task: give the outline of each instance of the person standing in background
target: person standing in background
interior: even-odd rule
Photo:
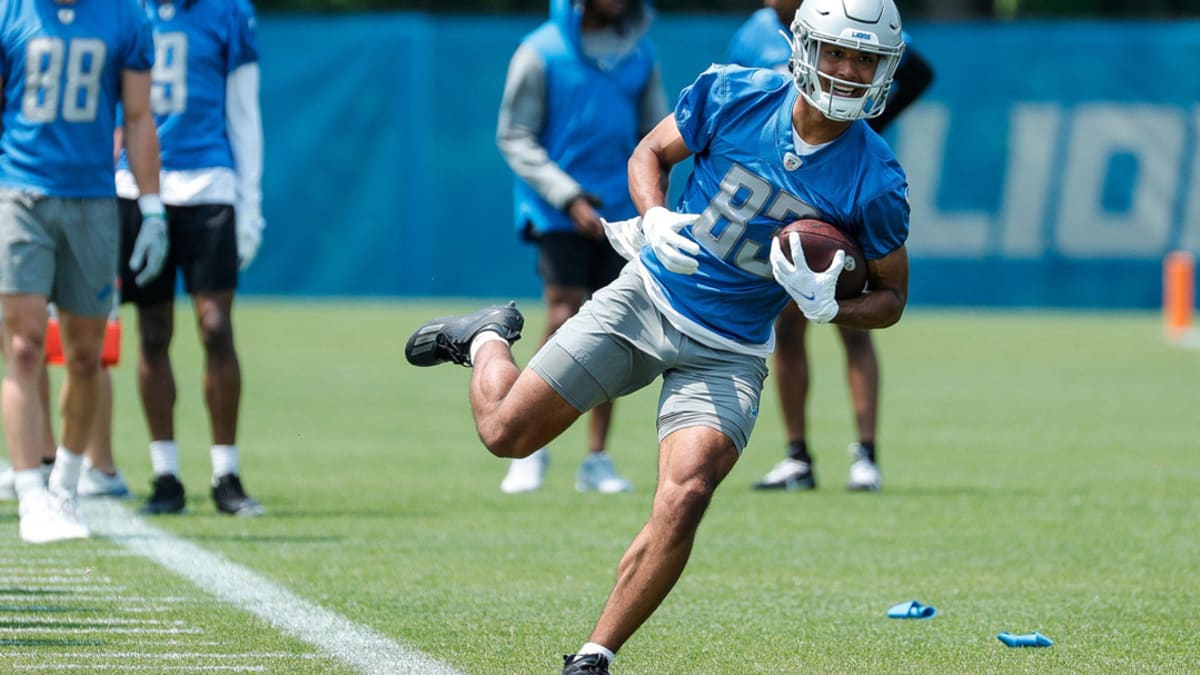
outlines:
[[[549,20],[523,39],[510,61],[499,116],[496,142],[515,175],[514,191],[515,223],[519,235],[539,248],[538,268],[548,313],[544,342],[597,290],[616,278],[626,261],[612,249],[605,237],[601,219],[620,220],[637,215],[629,195],[626,164],[637,141],[668,112],[652,45],[644,36],[654,18],[650,2],[642,0],[552,0]],[[576,490],[609,493],[629,491],[631,484],[619,475],[605,449],[614,406],[609,401],[592,410],[588,436],[589,452],[576,473]],[[541,486],[549,455],[544,447],[528,457],[512,461],[500,488],[507,493],[531,491]]]
[[[777,489],[802,490],[816,488],[814,462],[808,447],[806,409],[810,379],[805,341],[808,322],[793,302],[781,314],[776,323],[775,373],[788,445],[788,457],[776,464],[754,487],[765,490]],[[850,444],[848,450],[852,461],[846,486],[849,490],[874,491],[882,488],[882,478],[877,459],[877,439],[880,374],[877,354],[869,331],[839,324],[837,331],[846,353],[847,376],[859,441]],[[739,29],[730,42],[727,59],[731,63],[749,67],[768,68],[784,74],[791,74],[793,23],[801,0],[765,0],[763,8],[755,12]],[[866,122],[878,133],[882,133],[896,116],[922,94],[933,81],[933,70],[927,61],[911,46],[905,33],[906,49],[896,70],[885,108]]]
[[[18,501],[20,537],[26,542],[39,543],[90,536],[78,508],[76,490],[83,461],[81,453],[92,431],[101,390],[101,347],[115,289],[119,232],[114,186],[113,141],[118,102],[124,107],[123,125],[132,174],[141,190],[142,230],[128,253],[136,284],[145,284],[160,273],[169,245],[159,189],[158,144],[150,107],[150,72],[154,56],[151,29],[137,1],[121,0],[106,3],[11,0],[0,9],[0,75],[3,79],[3,131],[0,135],[0,307],[3,312],[5,368],[2,398],[3,420]],[[45,339],[51,300],[58,308],[66,373],[60,398],[62,428],[53,468],[45,484],[39,467],[49,412],[40,391],[45,362]]]
[[[241,389],[241,370],[234,344],[232,309],[238,274],[255,258],[265,225],[261,212],[262,134],[258,94],[259,74],[254,8],[245,0],[146,0],[145,10],[153,24],[156,59],[153,75],[152,103],[161,146],[163,197],[172,245],[164,274],[152,284],[133,288],[130,268],[122,269],[123,301],[137,305],[139,344],[138,389],[151,438],[150,451],[154,477],[151,494],[140,510],[146,514],[181,513],[186,505],[185,489],[180,479],[174,420],[176,388],[169,352],[173,334],[176,270],[182,273],[184,288],[191,295],[205,357],[203,384],[211,431],[212,498],[218,512],[250,517],[264,513],[263,505],[246,494],[241,482],[236,441]],[[138,187],[126,170],[116,173],[122,223],[122,246],[130,246],[139,236]]]

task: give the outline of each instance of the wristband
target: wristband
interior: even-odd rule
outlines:
[[[138,206],[144,218],[148,216],[156,215],[161,216],[165,214],[165,208],[158,194],[147,194],[140,196],[137,200]]]

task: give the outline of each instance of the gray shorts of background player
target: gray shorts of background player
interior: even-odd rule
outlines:
[[[228,204],[207,204],[180,206],[166,205],[166,212],[170,245],[161,275],[142,286],[137,285],[128,262],[142,221],[136,200],[121,198],[119,202],[121,225],[121,254],[119,258],[122,284],[122,301],[137,304],[157,304],[171,301],[175,296],[177,269],[181,272],[185,291],[190,294],[215,292],[236,289],[238,282],[238,262],[235,208]]]

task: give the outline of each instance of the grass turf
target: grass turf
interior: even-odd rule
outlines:
[[[965,672],[1196,672],[1200,667],[1194,636],[1200,633],[1200,454],[1197,449],[1200,352],[1165,346],[1155,314],[911,312],[897,327],[876,334],[884,378],[879,445],[886,490],[872,495],[843,492],[852,422],[843,376],[843,356],[831,328],[812,328],[809,340],[813,371],[809,429],[820,489],[810,493],[756,493],[748,486],[781,457],[784,443],[773,379],[768,380],[755,437],[710,507],[687,570],[667,601],[622,650],[615,673]],[[582,423],[554,444],[545,488],[513,497],[497,490],[506,465],[486,453],[474,434],[465,391],[469,370],[452,366],[415,370],[402,360],[403,340],[425,318],[475,307],[477,302],[294,303],[244,299],[235,310],[245,382],[240,444],[245,487],[269,508],[265,519],[241,520],[216,515],[207,496],[208,444],[191,310],[181,305],[174,356],[179,392],[177,423],[190,515],[152,521],[355,621],[471,673],[550,673],[585,640],[611,586],[617,560],[648,514],[655,469],[654,385],[618,403],[610,450],[635,492],[611,496],[575,494],[572,475],[585,447]],[[228,652],[250,655],[243,662],[275,672],[341,672],[346,668],[259,621],[211,600],[189,584],[101,539],[31,548],[16,541],[15,504],[0,505],[0,566],[85,571],[147,597],[178,599],[164,616],[203,629],[149,648],[128,634],[65,636],[51,624],[17,631],[0,622],[0,658],[41,668],[98,662],[87,655],[121,653],[104,662],[152,669],[170,654],[195,654],[169,663],[220,665]],[[124,361],[115,371],[117,458],[139,497],[149,491],[146,435],[135,397],[133,316],[127,310]],[[63,591],[57,616],[129,617],[130,597],[97,600]],[[53,615],[21,591],[31,585],[14,576],[0,586],[0,620]],[[940,614],[930,621],[889,621],[885,608],[910,598],[935,606]],[[1050,649],[1007,649],[994,636],[1004,631],[1043,633],[1056,641]],[[536,346],[544,319],[536,300],[526,300],[527,336],[516,351],[522,364]]]

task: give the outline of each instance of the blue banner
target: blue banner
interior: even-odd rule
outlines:
[[[1146,23],[908,24],[915,47],[934,65],[937,80],[927,94],[887,134],[910,177],[913,305],[1092,307],[1153,307],[1161,300],[1161,257],[1173,249],[1200,250],[1200,108],[1195,64],[1200,62],[1200,22]],[[523,35],[540,23],[541,17],[473,17],[391,13],[344,16],[263,16],[260,21],[266,154],[264,208],[269,222],[261,254],[242,279],[244,292],[275,295],[460,296],[539,296],[534,250],[516,240],[511,224],[511,174],[494,145],[496,115],[509,57]],[[720,61],[740,16],[660,16],[653,31],[670,100],[712,61]]]

